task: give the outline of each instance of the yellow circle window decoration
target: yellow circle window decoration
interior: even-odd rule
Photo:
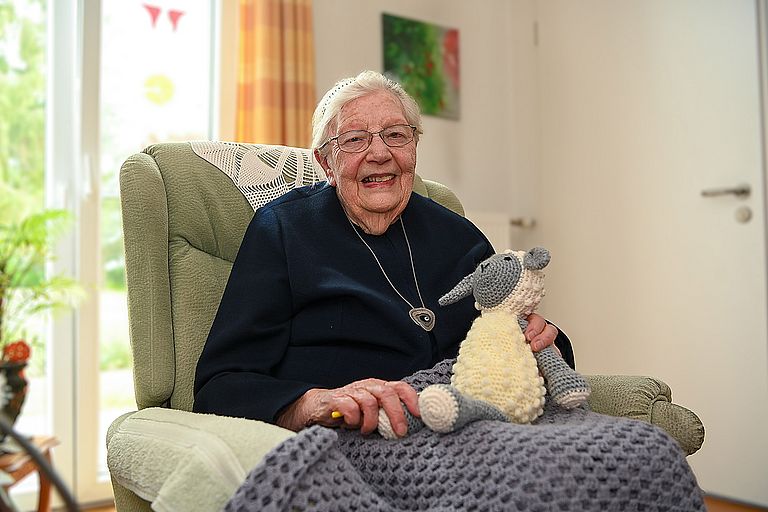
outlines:
[[[151,75],[146,79],[144,84],[145,88],[145,94],[148,99],[155,104],[162,105],[170,101],[174,93],[174,84],[166,75]]]

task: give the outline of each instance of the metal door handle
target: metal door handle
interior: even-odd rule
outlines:
[[[704,197],[717,197],[727,195],[733,195],[739,198],[747,198],[751,193],[751,188],[747,183],[730,188],[720,188],[706,189],[701,191],[701,195]]]

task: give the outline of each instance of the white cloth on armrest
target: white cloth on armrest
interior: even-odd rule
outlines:
[[[133,414],[118,425],[109,439],[108,466],[115,481],[151,503],[152,509],[158,512],[169,512],[197,510],[219,510],[242,483],[248,472],[259,463],[265,454],[295,433],[264,422],[161,408],[147,408]]]

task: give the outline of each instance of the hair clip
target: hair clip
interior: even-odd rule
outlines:
[[[348,78],[338,82],[333,89],[327,93],[321,111],[323,116],[324,116],[328,105],[333,97],[340,91],[355,82],[355,78]]]

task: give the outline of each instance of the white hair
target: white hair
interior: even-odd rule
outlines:
[[[324,95],[315,110],[312,121],[312,148],[317,149],[332,135],[330,131],[333,127],[333,122],[345,104],[353,100],[378,91],[386,91],[396,97],[401,103],[408,124],[416,127],[415,136],[417,142],[419,134],[423,133],[419,106],[413,98],[396,82],[375,71],[366,70],[355,76],[340,80]],[[327,152],[328,148],[324,148],[323,153]]]

